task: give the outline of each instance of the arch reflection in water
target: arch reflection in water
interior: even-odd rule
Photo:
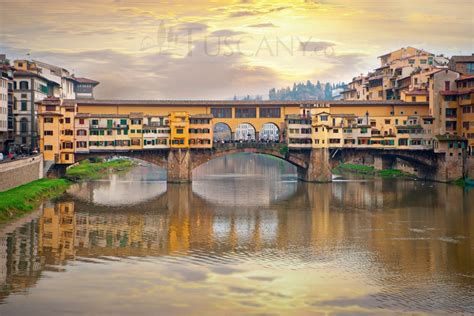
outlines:
[[[99,180],[87,183],[79,183],[72,186],[67,193],[75,197],[95,204],[111,206],[132,205],[146,201],[157,197],[166,191],[166,174],[165,170],[156,167],[145,162],[139,162],[140,166],[136,167],[126,174],[112,174],[105,180]]]

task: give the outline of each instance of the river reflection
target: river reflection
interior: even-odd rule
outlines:
[[[262,158],[235,157],[224,159],[197,172],[193,185],[166,185],[161,171],[154,171],[148,166],[138,167],[127,175],[113,176],[110,181],[101,181],[75,186],[58,201],[45,203],[39,212],[4,228],[0,234],[1,297],[0,314],[38,315],[84,313],[96,314],[231,315],[313,315],[318,312],[374,314],[451,313],[474,312],[474,195],[455,186],[429,183],[400,181],[339,182],[323,185],[297,183],[291,173],[291,168]],[[225,174],[226,169],[229,173],[246,174],[235,179]]]

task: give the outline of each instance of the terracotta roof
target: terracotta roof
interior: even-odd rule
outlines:
[[[143,118],[144,116],[144,114],[140,112],[141,113],[135,112],[133,112],[129,114],[130,118]]]
[[[94,105],[109,106],[125,105],[134,106],[214,106],[266,106],[270,105],[281,106],[290,106],[311,105],[344,106],[379,105],[411,105],[428,105],[428,102],[410,102],[410,103],[399,100],[385,100],[377,101],[359,100],[355,101],[341,100],[334,101],[320,100],[279,101],[273,100],[222,100],[110,100],[88,99],[78,99],[76,100],[66,100],[70,102],[74,101],[80,106]]]
[[[91,117],[91,114],[87,113],[77,113],[75,116],[75,118],[87,118]]]
[[[95,114],[83,113],[81,114],[85,114],[89,115],[84,117],[97,118],[127,118],[130,116],[126,114]],[[75,116],[77,117],[77,116],[79,113]]]
[[[456,79],[456,81],[472,80],[474,80],[474,75],[461,75],[460,78]]]
[[[453,56],[452,55],[451,60],[456,63],[470,62],[474,62],[474,55],[468,55],[464,56]]]
[[[62,114],[55,112],[41,112],[39,113],[38,114],[38,115],[43,116],[63,116]]]
[[[426,90],[413,90],[411,91],[406,91],[405,94],[408,95],[427,95],[430,93]]]
[[[91,84],[98,85],[100,82],[90,79],[82,77],[76,77],[72,76],[71,78],[77,82],[80,83],[87,83]]]
[[[440,94],[444,96],[454,95],[458,95],[458,91],[456,90],[447,90],[443,91],[440,91]]]

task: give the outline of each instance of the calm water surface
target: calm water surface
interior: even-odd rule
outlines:
[[[75,185],[59,200],[46,202],[37,212],[19,221],[0,228],[0,315],[54,315],[77,314],[104,315],[130,314],[169,315],[314,315],[319,313],[350,314],[474,314],[474,191],[467,191],[451,185],[403,181],[341,181],[330,184],[303,184],[295,181],[293,168],[285,163],[262,156],[236,155],[215,160],[196,171],[193,185],[166,185],[164,172],[145,164],[124,175],[111,175],[110,179]]]

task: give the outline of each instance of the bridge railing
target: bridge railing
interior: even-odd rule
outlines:
[[[251,148],[272,150],[276,150],[280,151],[288,147],[286,143],[273,142],[257,141],[253,141],[241,142],[235,141],[237,142],[213,142],[213,149],[218,150],[241,149],[247,148]]]

